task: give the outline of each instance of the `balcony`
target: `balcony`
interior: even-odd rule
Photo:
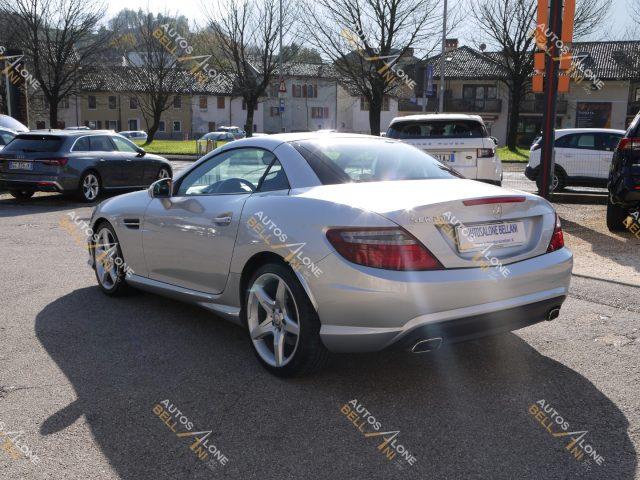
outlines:
[[[538,99],[534,100],[525,100],[521,102],[520,107],[520,114],[542,114],[544,110],[544,104],[542,99]],[[556,100],[556,114],[559,115],[566,114],[567,110],[568,102],[565,100]]]
[[[486,99],[480,100],[470,99],[472,100],[445,97],[445,112],[452,113],[501,113],[502,105],[502,99]],[[428,98],[426,110],[431,112],[439,110],[438,98]]]

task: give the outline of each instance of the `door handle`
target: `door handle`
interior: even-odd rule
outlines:
[[[217,225],[218,225],[222,226],[231,224],[232,218],[232,212],[228,212],[226,213],[219,215],[221,216],[216,217],[211,221]]]

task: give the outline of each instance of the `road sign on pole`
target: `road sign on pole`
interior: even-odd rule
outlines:
[[[280,100],[279,107],[279,112],[281,113],[285,111],[285,100],[281,98]]]

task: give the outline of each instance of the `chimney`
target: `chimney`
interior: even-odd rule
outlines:
[[[457,38],[453,38],[451,39],[446,39],[445,42],[445,52],[449,52],[450,51],[458,48],[458,40]]]

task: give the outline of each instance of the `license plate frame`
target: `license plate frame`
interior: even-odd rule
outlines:
[[[484,249],[489,246],[492,248],[504,248],[520,246],[526,243],[526,234],[523,221],[519,220],[507,221],[483,223],[469,226],[456,226],[456,241],[458,250],[462,253],[476,252]],[[476,235],[483,232],[482,238]],[[467,230],[466,236],[462,231]],[[516,227],[515,232],[512,226]]]
[[[26,161],[12,160],[14,161],[9,161],[9,170],[27,170],[32,171],[33,169],[33,163],[35,162],[30,161]]]
[[[441,162],[442,163],[455,163],[455,152],[431,152],[430,154],[437,160]]]

